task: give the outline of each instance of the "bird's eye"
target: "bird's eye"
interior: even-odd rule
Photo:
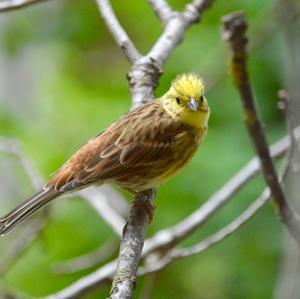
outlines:
[[[176,97],[176,101],[179,106],[181,102],[180,101],[179,97]]]
[[[204,100],[204,98],[202,94],[200,97],[201,104]]]

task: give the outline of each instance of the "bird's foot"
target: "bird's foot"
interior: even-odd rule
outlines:
[[[153,203],[154,200],[156,196],[156,190],[155,188],[151,188],[153,189],[146,190],[137,194],[135,198],[135,200],[134,204],[141,205],[142,205],[146,208],[148,215],[148,223],[151,223],[153,219],[154,212],[155,206]]]

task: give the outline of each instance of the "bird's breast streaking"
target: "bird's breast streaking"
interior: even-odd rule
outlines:
[[[71,157],[46,185],[47,189],[52,187],[63,192],[82,188],[92,184],[101,184],[105,182],[112,182],[124,188],[137,192],[156,187],[160,185],[177,173],[190,160],[197,148],[204,132],[192,128],[171,117],[163,108],[162,102],[153,101],[126,114],[97,137],[93,139]]]

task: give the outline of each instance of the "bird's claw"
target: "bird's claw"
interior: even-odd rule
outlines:
[[[154,189],[150,189],[137,194],[135,202],[135,204],[142,205],[146,208],[148,215],[148,223],[151,223],[153,219],[154,212],[155,206],[152,201],[155,199],[156,195],[156,189],[152,188]]]

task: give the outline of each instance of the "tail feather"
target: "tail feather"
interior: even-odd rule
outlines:
[[[33,196],[23,202],[5,216],[0,218],[0,236],[4,236],[13,229],[36,211],[41,208],[60,195],[59,191],[52,189],[46,189],[48,190],[43,190],[37,193]]]

